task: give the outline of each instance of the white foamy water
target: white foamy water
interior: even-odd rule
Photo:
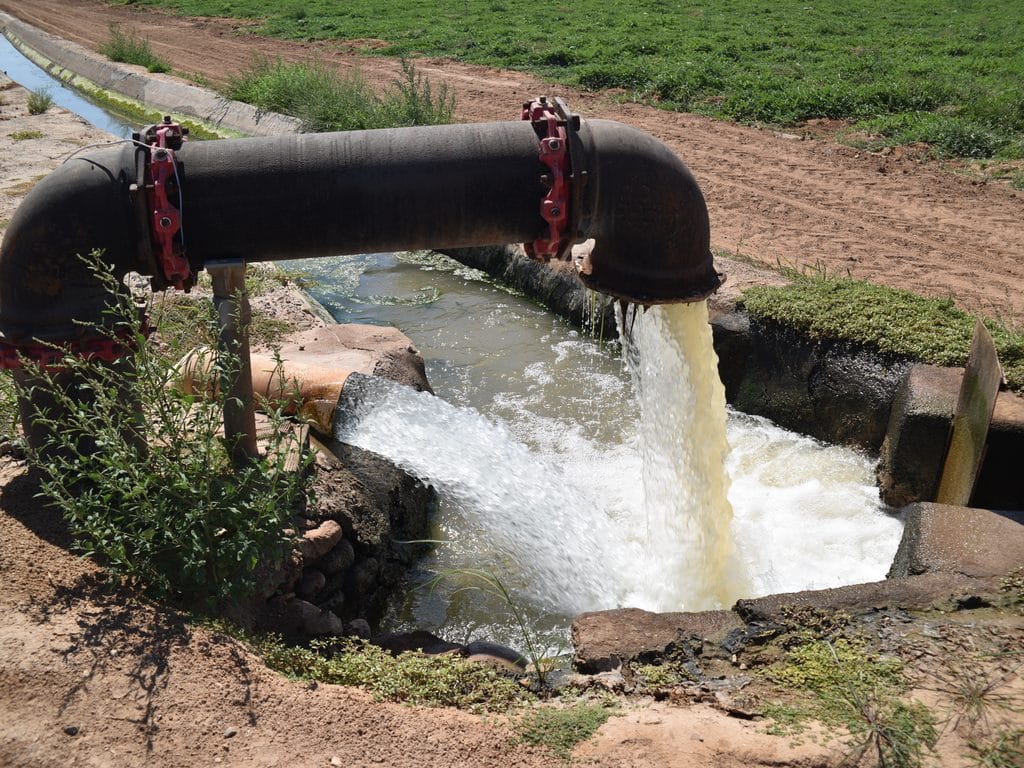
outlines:
[[[482,636],[520,648],[523,642],[502,601],[492,600],[449,575],[437,589],[419,588],[435,573],[457,568],[483,568],[500,577],[545,643],[564,644],[569,618],[578,611],[626,605],[655,610],[694,610],[730,602],[736,594],[757,595],[883,579],[902,528],[878,503],[871,459],[845,448],[825,446],[753,417],[729,412],[726,429],[731,524],[700,533],[705,522],[682,522],[686,494],[670,479],[671,498],[655,503],[661,509],[650,516],[644,482],[662,474],[645,467],[643,458],[661,438],[644,435],[642,407],[660,428],[676,418],[658,396],[643,395],[622,362],[618,343],[605,346],[582,336],[542,308],[435,254],[401,254],[316,260],[302,265],[320,282],[314,292],[342,322],[392,323],[407,332],[422,352],[438,399],[385,385],[368,400],[363,422],[349,421],[341,438],[389,456],[442,492],[432,537],[443,540],[410,575],[410,588],[389,608],[385,629],[428,628],[458,642]],[[731,542],[733,557],[694,555],[694,545],[705,539]],[[701,585],[714,570],[738,585],[723,592]],[[673,378],[654,354],[648,379],[672,384]],[[656,316],[653,310],[639,317],[633,334],[649,345],[644,320]],[[676,453],[661,465],[671,478],[681,460]],[[664,429],[662,437],[672,439],[680,430]]]
[[[439,558],[441,567],[485,567],[499,573],[512,590],[539,609],[568,616],[583,611],[627,605],[653,610],[698,610],[726,606],[739,597],[882,579],[898,543],[901,523],[885,514],[872,487],[872,461],[850,450],[827,446],[744,414],[729,415],[727,454],[724,393],[707,360],[691,366],[683,354],[657,364],[687,327],[708,335],[696,346],[711,345],[705,310],[699,308],[688,317],[667,317],[655,309],[638,319],[632,335],[640,349],[635,365],[640,416],[619,424],[631,431],[612,444],[589,436],[585,427],[525,409],[530,393],[498,400],[498,406],[516,417],[515,426],[386,381],[366,380],[367,391],[357,412],[342,425],[337,438],[385,456],[437,489],[447,510],[440,534],[449,541]],[[629,383],[613,377],[598,385],[597,399],[606,408],[612,391],[632,398]],[[538,387],[548,383],[545,371],[533,372]],[[684,395],[670,399],[681,383]]]

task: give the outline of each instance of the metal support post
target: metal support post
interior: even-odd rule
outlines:
[[[257,444],[250,355],[249,332],[251,313],[249,302],[245,292],[245,262],[240,260],[208,261],[205,265],[212,278],[214,302],[219,318],[219,340],[221,351],[238,360],[238,367],[227,388],[224,410],[225,436],[232,453],[232,460],[238,465],[259,456]]]

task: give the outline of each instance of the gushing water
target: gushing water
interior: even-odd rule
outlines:
[[[677,595],[680,587],[686,591],[688,607],[700,609],[727,605],[749,591],[741,563],[737,560],[731,532],[733,513],[728,497],[729,480],[725,463],[727,453],[725,392],[719,376],[706,302],[660,306],[620,320],[626,342],[626,357],[640,406],[639,436],[647,553],[664,571],[656,583],[666,586],[670,595]],[[669,586],[666,577],[678,580]],[[657,602],[669,602],[669,594]]]
[[[879,504],[871,457],[794,434],[755,416],[728,412],[726,471],[703,475],[723,490],[697,489],[684,478],[701,460],[686,457],[678,443],[689,433],[723,457],[722,388],[716,377],[704,307],[690,307],[687,318],[675,318],[676,308],[651,309],[632,322],[627,372],[616,354],[577,333],[536,306],[490,283],[484,276],[432,253],[322,259],[302,266],[319,281],[315,293],[341,321],[397,324],[418,342],[438,398],[375,381],[355,414],[342,425],[339,438],[387,456],[438,488],[441,499],[432,538],[444,539],[411,577],[413,584],[426,582],[431,572],[470,567],[493,571],[512,592],[536,630],[557,646],[575,612],[626,605],[655,610],[693,610],[730,603],[734,597],[829,587],[883,578],[898,543],[902,525]],[[477,635],[518,646],[516,631],[502,621],[507,607],[446,582],[438,590],[412,589],[390,609],[388,628],[428,627],[460,642]],[[690,393],[678,384],[692,379],[707,391]],[[695,343],[706,351],[681,353]]]

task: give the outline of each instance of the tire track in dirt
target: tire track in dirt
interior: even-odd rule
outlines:
[[[670,146],[694,171],[708,199],[714,246],[768,263],[821,268],[935,296],[952,296],[962,307],[1024,324],[1024,195],[1001,184],[981,184],[896,153],[884,157],[821,140],[802,140],[761,130],[614,100],[616,94],[591,94],[545,83],[529,75],[435,59],[417,61],[418,68],[433,80],[445,80],[458,96],[457,118],[468,121],[514,119],[521,100],[543,92],[561,94],[585,116],[622,120],[652,134]],[[374,85],[387,86],[401,71],[396,59],[358,57],[343,40],[312,43],[274,40],[247,33],[253,22],[179,17],[130,6],[108,6],[99,0],[0,0],[0,8],[49,32],[94,49],[108,36],[111,22],[136,29],[176,70],[200,76],[219,86],[247,66],[256,54],[299,60],[316,56],[344,70],[358,69]]]

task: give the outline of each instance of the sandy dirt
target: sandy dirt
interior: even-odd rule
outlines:
[[[564,766],[547,752],[515,743],[507,721],[448,710],[428,710],[378,703],[360,690],[295,683],[269,671],[240,645],[164,609],[108,591],[96,567],[67,553],[67,535],[57,515],[40,507],[35,483],[21,462],[0,457],[0,679],[0,766],[269,765],[308,766]],[[1003,186],[981,185],[899,156],[870,156],[823,141],[805,141],[639,106],[615,104],[609,97],[555,90],[527,76],[431,60],[422,69],[453,84],[462,120],[487,120],[513,117],[520,99],[542,92],[565,94],[584,115],[616,118],[637,125],[667,141],[695,169],[710,203],[716,246],[767,262],[815,264],[931,294],[952,295],[964,306],[1018,319],[1024,317],[1024,196]],[[769,736],[764,722],[735,719],[705,704],[685,706],[623,702],[621,714],[575,752],[576,765],[674,767],[837,764],[843,755],[836,747]],[[317,53],[345,67],[357,63],[341,44],[310,46],[248,37],[237,22],[182,19],[84,0],[0,0],[0,8],[66,38],[94,47],[114,20],[133,25],[177,68],[218,82],[245,65],[254,50],[297,59]],[[55,109],[42,116],[27,116],[21,88],[0,89],[0,231],[27,190],[74,148],[104,138],[72,115]],[[364,74],[384,82],[398,71],[393,60],[358,60]],[[11,134],[34,129],[44,137],[15,141]]]
[[[694,171],[708,200],[714,246],[772,265],[816,266],[933,296],[953,297],[961,307],[1018,323],[1024,322],[1024,194],[1000,183],[987,183],[945,171],[934,163],[922,163],[903,151],[873,154],[789,133],[748,128],[634,104],[622,104],[609,94],[588,94],[544,83],[529,75],[439,60],[417,62],[427,76],[448,82],[458,95],[457,118],[474,121],[515,119],[520,101],[542,93],[564,96],[583,116],[617,119],[647,131],[668,144]],[[0,0],[0,8],[45,30],[94,49],[108,37],[111,22],[135,28],[176,71],[197,74],[217,85],[246,67],[256,53],[292,60],[317,56],[342,68],[358,66],[371,82],[388,83],[400,70],[395,60],[356,57],[346,42],[307,43],[272,40],[247,34],[247,23],[235,20],[182,18],[130,6],[108,6],[100,0]],[[806,135],[821,134],[818,127],[808,127]]]

